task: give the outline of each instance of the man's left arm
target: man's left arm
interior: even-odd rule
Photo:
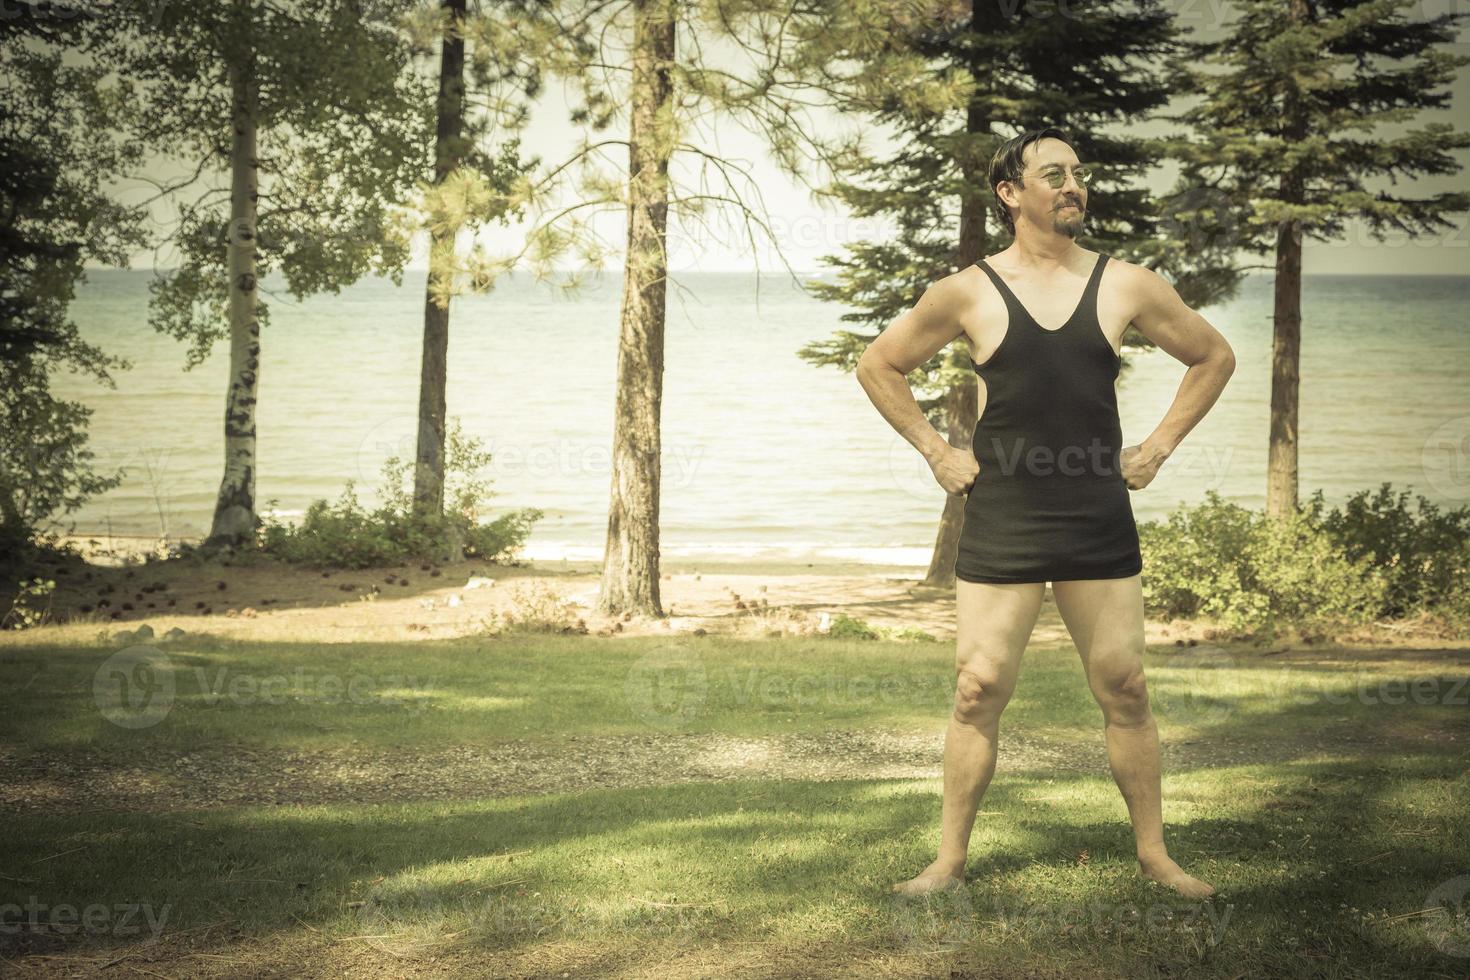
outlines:
[[[1171,284],[1153,270],[1133,265],[1128,294],[1134,301],[1133,327],[1188,368],[1172,403],[1155,430],[1138,445],[1125,448],[1120,457],[1122,473],[1130,489],[1142,489],[1151,482],[1162,464],[1215,403],[1235,368],[1234,352],[1227,340],[1205,318],[1185,304]]]

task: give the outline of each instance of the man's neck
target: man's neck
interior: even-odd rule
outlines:
[[[1050,270],[1069,267],[1075,257],[1081,250],[1074,239],[1060,234],[1019,234],[1011,246],[1002,253],[1009,264],[1020,267],[1044,270]]]

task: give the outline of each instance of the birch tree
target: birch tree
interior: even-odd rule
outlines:
[[[183,175],[152,182],[178,216],[158,247],[173,268],[160,269],[151,287],[150,321],[156,329],[189,344],[185,365],[192,368],[207,358],[217,341],[228,340],[230,363],[224,413],[224,467],[206,548],[251,545],[258,525],[256,445],[261,352],[268,313],[259,285],[272,271],[283,273],[288,293],[295,298],[338,289],[373,271],[400,280],[409,240],[396,212],[427,170],[432,100],[422,76],[411,71],[411,50],[398,26],[407,2],[231,0],[217,5],[161,4],[153,9],[117,7],[91,53],[136,83],[140,121],[132,136]]]
[[[599,268],[612,249],[591,228],[588,214],[611,208],[623,212],[625,231],[609,505],[599,607],[604,613],[662,616],[659,582],[660,468],[669,235],[682,227],[709,229],[708,216],[733,217],[748,243],[776,239],[758,187],[748,166],[721,154],[701,127],[712,120],[735,123],[763,136],[782,172],[812,188],[833,171],[854,140],[845,137],[819,138],[783,58],[793,18],[812,15],[790,0],[633,0],[617,3],[566,3],[558,15],[588,27],[595,44],[578,58],[559,61],[554,70],[577,85],[572,119],[590,130],[571,155],[549,167],[523,189],[535,215],[523,249],[494,263],[502,268],[529,256],[539,275],[550,273],[555,258],[575,250],[584,269]],[[626,138],[600,135],[627,113]],[[626,149],[625,164],[616,163],[609,152],[614,146]],[[575,289],[580,269],[562,282]],[[779,260],[790,270],[777,242]]]

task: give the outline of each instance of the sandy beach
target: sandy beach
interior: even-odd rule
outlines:
[[[110,636],[148,624],[158,636],[173,628],[262,641],[358,642],[456,638],[506,629],[506,616],[521,622],[533,617],[565,622],[568,632],[607,636],[727,635],[749,637],[818,634],[843,613],[880,629],[920,629],[942,643],[955,640],[954,590],[923,586],[923,568],[846,563],[664,563],[659,591],[666,618],[610,617],[595,611],[600,568],[593,562],[541,561],[497,565],[471,561],[432,565],[420,563],[361,570],[312,570],[259,559],[248,563],[129,563],[158,545],[155,539],[98,538],[69,538],[88,558],[57,571],[48,635],[95,639],[100,631]],[[1425,649],[1460,649],[1465,639],[1414,630],[1412,624],[1388,624],[1337,637],[1333,644],[1361,648],[1416,646]],[[1226,642],[1210,621],[1148,618],[1145,639],[1150,648]],[[1048,585],[1031,643],[1036,646],[1070,642]],[[1284,637],[1272,650],[1317,646]]]

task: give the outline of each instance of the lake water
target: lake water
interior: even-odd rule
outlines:
[[[839,306],[820,303],[783,276],[708,273],[678,275],[669,300],[663,431],[662,550],[667,558],[832,560],[923,565],[928,559],[944,497],[921,458],[881,418],[852,375],[808,366],[794,351],[842,326]],[[1301,496],[1321,487],[1331,503],[1386,480],[1448,506],[1470,503],[1470,277],[1307,277],[1304,284],[1300,446]],[[531,558],[600,559],[608,500],[620,276],[612,273],[570,299],[526,279],[504,282],[492,294],[458,300],[451,316],[448,410],[494,454],[492,510],[533,506],[545,511],[524,553]],[[413,456],[423,296],[421,273],[399,287],[380,279],[298,304],[280,294],[263,337],[258,437],[260,505],[275,497],[283,515],[299,514],[314,498],[335,499],[349,478],[370,503],[387,455]],[[185,373],[183,346],[146,325],[149,272],[97,271],[80,288],[71,312],[86,338],[135,362],[113,391],[67,374],[57,377],[57,392],[95,408],[90,435],[100,469],[126,466],[126,482],[63,520],[81,532],[199,537],[207,532],[221,473],[227,346],[222,343],[204,365]],[[1209,488],[1251,508],[1264,505],[1271,348],[1271,278],[1257,275],[1231,303],[1201,311],[1234,345],[1238,369],[1220,400],[1148,488],[1131,496],[1139,520],[1160,517],[1179,503],[1201,501]],[[1171,403],[1186,368],[1164,352],[1130,353],[1118,394],[1125,443],[1137,443],[1151,431]]]

